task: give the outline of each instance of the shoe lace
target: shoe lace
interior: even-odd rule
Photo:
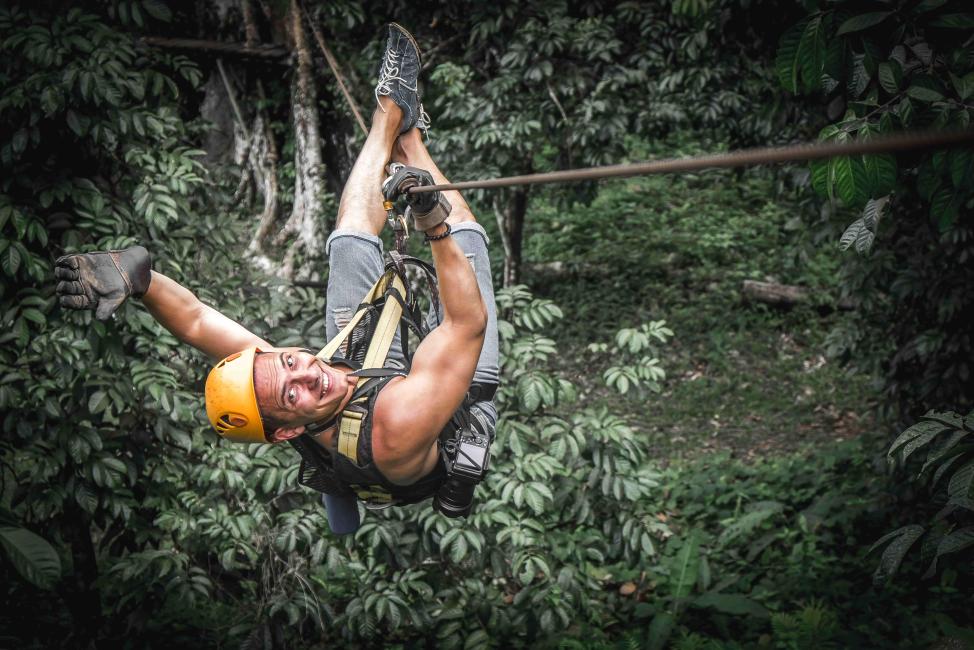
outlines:
[[[408,89],[417,92],[417,88],[409,85],[404,78],[400,76],[400,68],[397,63],[395,51],[386,51],[379,75],[379,79],[375,88],[375,95],[376,101],[382,111],[386,110],[379,101],[379,96],[389,96],[393,93],[392,86],[393,82],[398,82]]]
[[[420,103],[419,110],[419,116],[415,125],[423,132],[425,138],[428,140],[428,132],[430,127],[431,119],[429,115],[425,110],[424,106]]]

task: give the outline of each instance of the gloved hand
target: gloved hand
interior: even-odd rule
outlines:
[[[408,189],[415,186],[426,186],[435,184],[430,173],[414,167],[400,166],[383,185],[383,193],[386,200],[394,201],[400,194],[405,194],[408,207],[406,212],[407,218],[411,217],[415,229],[419,231],[429,231],[445,221],[448,217],[452,207],[440,192],[407,193]]]
[[[141,297],[147,291],[151,278],[151,261],[148,251],[141,245],[118,251],[110,251],[62,256],[56,261],[55,278],[59,280],[56,289],[62,307],[73,309],[94,309],[96,319],[106,321],[129,296]]]

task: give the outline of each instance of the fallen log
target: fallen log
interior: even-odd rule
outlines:
[[[809,289],[799,286],[749,280],[744,280],[742,287],[742,294],[746,299],[777,306],[790,307],[797,304],[810,302],[810,293]],[[846,298],[839,301],[832,307],[845,311],[853,310],[857,307],[851,299]]]

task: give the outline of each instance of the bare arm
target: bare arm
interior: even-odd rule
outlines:
[[[153,271],[148,289],[142,298],[143,304],[156,320],[180,340],[200,350],[215,360],[254,345],[269,348],[270,344],[234,321],[202,302],[189,290],[163,274]]]
[[[463,400],[472,380],[483,343],[487,320],[487,311],[472,267],[460,248],[450,237],[430,243],[439,278],[439,291],[444,311],[444,321],[431,332],[417,348],[409,375],[405,378],[392,384],[384,391],[390,394],[377,405],[376,420],[382,424],[373,439],[374,449],[382,471],[393,470],[398,478],[421,474],[429,452],[442,429]],[[430,235],[441,232],[446,226],[438,226]]]

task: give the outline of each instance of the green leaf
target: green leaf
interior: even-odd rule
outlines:
[[[18,248],[14,245],[9,245],[0,255],[0,266],[8,276],[15,276],[21,264],[22,257]]]
[[[847,156],[843,156],[835,159],[835,175],[838,194],[844,203],[851,207],[857,207],[863,204],[865,200],[867,182],[865,176],[865,169],[860,159]]]
[[[970,13],[958,13],[956,14],[945,14],[937,17],[930,21],[929,26],[946,28],[951,29],[967,29],[974,28],[974,14]]]
[[[671,573],[673,580],[671,595],[675,598],[686,598],[691,592],[697,580],[697,573],[699,569],[699,531],[693,530],[681,547],[674,560],[674,565]]]
[[[831,164],[829,160],[817,160],[809,162],[812,187],[819,194],[823,196],[828,196],[831,183]]]
[[[867,228],[862,228],[858,234],[856,241],[856,251],[861,254],[867,252],[871,249],[875,236],[873,232]]]
[[[974,458],[967,462],[958,470],[953,475],[950,479],[947,490],[950,497],[969,498],[973,496],[972,491],[974,487]]]
[[[970,72],[962,77],[950,73],[952,84],[961,100],[967,100],[974,92],[974,72]]]
[[[938,546],[937,553],[937,558],[944,554],[956,552],[974,545],[974,526],[968,526],[957,530],[946,536],[942,539]]]
[[[795,25],[784,33],[780,40],[775,62],[775,67],[779,81],[784,89],[794,93],[798,93],[799,69],[798,49],[808,20],[804,20]]]
[[[862,230],[866,229],[864,218],[859,218],[847,227],[840,239],[839,246],[841,250],[846,250],[857,241]]]
[[[884,21],[893,12],[889,11],[883,12],[871,12],[852,17],[842,23],[838,30],[837,35],[842,35],[867,29]]]
[[[648,629],[647,636],[647,650],[662,650],[666,647],[675,623],[675,617],[670,612],[659,612],[653,619]]]
[[[895,94],[899,91],[899,87],[902,79],[902,74],[900,66],[896,61],[888,61],[879,64],[878,69],[878,76],[880,84],[885,91],[890,94]]]
[[[766,520],[783,511],[784,504],[774,501],[766,501],[754,505],[753,510],[742,515],[728,525],[719,537],[719,542],[724,545],[737,538],[750,533],[756,529]]]
[[[103,411],[108,406],[109,400],[107,394],[101,390],[97,390],[89,396],[88,405],[88,410],[92,413],[97,413]]]
[[[869,549],[870,553],[884,543],[893,540],[886,548],[881,558],[880,563],[873,575],[873,580],[878,583],[886,580],[896,573],[903,559],[910,548],[925,532],[925,527],[918,525],[907,525],[884,536]]]
[[[939,8],[951,0],[922,0],[913,10],[913,12],[918,14],[928,12]]]
[[[949,166],[951,179],[955,187],[959,189],[965,189],[970,187],[974,178],[974,150],[970,149],[953,149],[949,155]]]
[[[142,6],[147,13],[152,17],[163,22],[171,22],[172,18],[171,10],[167,7],[165,3],[160,0],[142,0]]]
[[[898,456],[904,461],[915,451],[935,439],[941,433],[950,429],[946,425],[931,420],[921,419],[921,421],[913,425],[901,433],[890,446],[887,455],[887,459],[891,464]]]
[[[958,215],[958,209],[956,201],[956,195],[953,190],[946,188],[941,188],[934,195],[931,201],[931,207],[930,211],[931,219],[936,222],[941,232],[945,232],[951,228]]]
[[[33,585],[43,589],[51,589],[60,578],[61,574],[61,565],[59,557],[55,550],[47,541],[30,531],[23,528],[3,527],[0,530],[0,542],[12,564],[21,576]]]
[[[940,82],[930,75],[918,75],[913,76],[910,87],[906,91],[908,96],[921,101],[930,102],[934,102],[943,100],[945,96],[945,90]]]
[[[818,15],[809,20],[800,40],[797,55],[798,61],[801,71],[801,75],[805,88],[810,91],[814,91],[820,86],[826,52],[826,41],[824,32],[828,22],[824,16]]]
[[[721,612],[736,615],[748,615],[760,618],[769,618],[769,611],[758,603],[740,594],[707,593],[694,600],[694,605],[700,607],[711,608]]]
[[[81,137],[83,134],[83,129],[77,115],[74,111],[69,109],[66,113],[66,121],[69,127],[77,136]]]
[[[897,167],[896,158],[891,154],[871,154],[863,156],[863,163],[870,197],[875,198],[887,195],[895,189],[897,177]]]
[[[24,318],[40,325],[46,324],[46,319],[42,312],[33,308],[28,308],[21,311],[21,316]]]

